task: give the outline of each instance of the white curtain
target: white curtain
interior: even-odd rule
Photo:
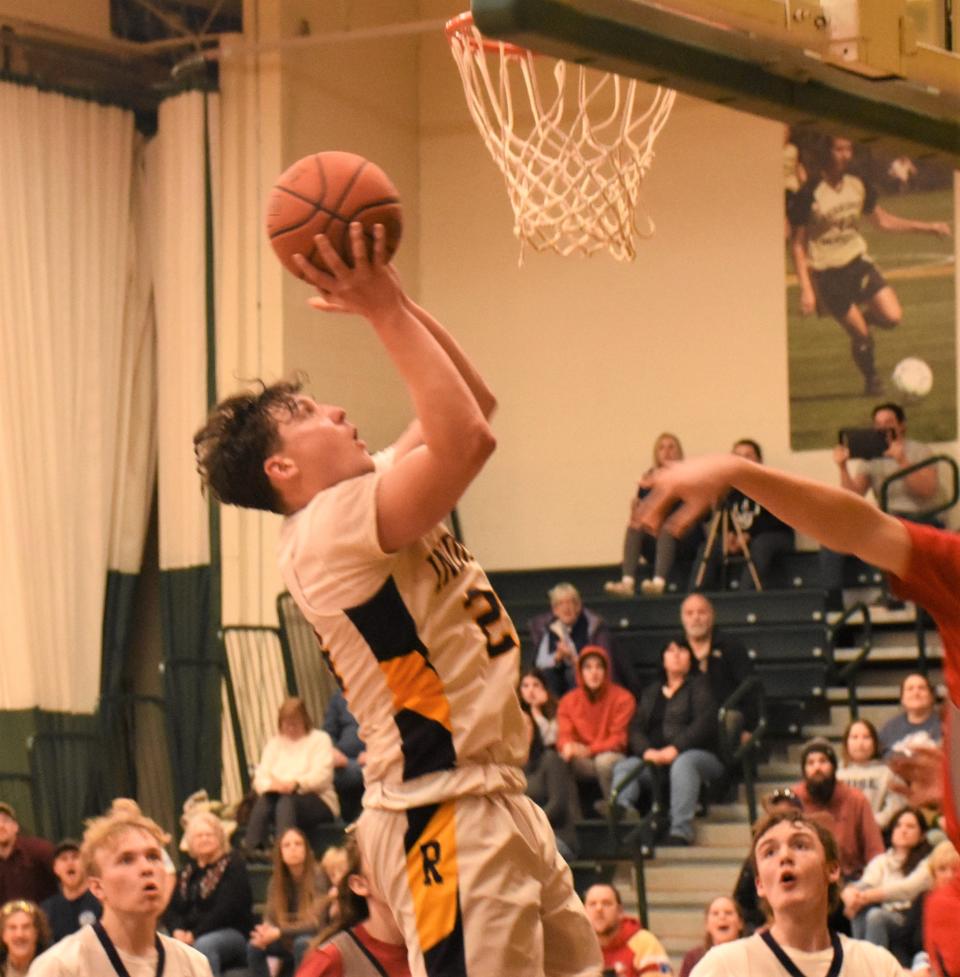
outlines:
[[[156,342],[150,246],[145,215],[148,211],[149,191],[146,180],[145,145],[141,137],[137,138],[131,197],[131,214],[135,237],[129,252],[119,401],[121,408],[117,426],[117,463],[115,467],[109,569],[134,576],[140,572],[157,464],[156,407]]]
[[[210,564],[208,509],[201,492],[192,449],[192,436],[207,414],[207,253],[204,215],[206,204],[204,152],[205,100],[214,112],[218,97],[194,91],[166,99],[159,109],[158,133],[148,148],[147,177],[150,190],[153,263],[158,342],[159,528],[161,570]]]
[[[40,707],[88,713],[96,706],[100,671],[102,615],[119,447],[131,402],[129,368],[136,358],[125,353],[132,340],[124,334],[127,273],[132,260],[131,196],[135,135],[131,112],[0,82],[0,199],[4,211],[0,226],[0,555],[0,709]]]

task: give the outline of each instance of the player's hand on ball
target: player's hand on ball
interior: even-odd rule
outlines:
[[[402,303],[403,293],[398,274],[385,261],[385,231],[381,224],[374,225],[373,261],[368,259],[363,227],[359,222],[353,222],[349,230],[354,266],[350,267],[344,262],[324,235],[316,235],[316,249],[331,272],[321,271],[300,255],[294,257],[306,280],[315,286],[320,294],[308,300],[311,306],[323,311],[359,314],[369,319],[390,306]]]

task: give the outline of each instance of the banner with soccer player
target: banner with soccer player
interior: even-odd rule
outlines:
[[[954,440],[957,436],[953,170],[944,164],[881,152],[837,133],[801,127],[786,131],[784,148],[786,276],[791,438],[793,450],[831,447],[836,441],[838,428],[868,424],[871,406],[886,400],[898,402],[908,410],[911,436],[925,442]]]

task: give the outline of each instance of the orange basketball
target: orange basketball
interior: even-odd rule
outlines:
[[[348,230],[350,222],[361,221],[368,244],[368,255],[372,256],[374,224],[381,223],[385,230],[385,253],[388,261],[394,254],[402,233],[402,211],[397,190],[382,169],[359,155],[335,150],[309,155],[296,162],[280,176],[268,197],[266,224],[271,244],[284,266],[296,276],[303,277],[292,256],[299,252],[322,270],[327,270],[316,249],[314,236],[324,233],[348,266],[353,264]]]

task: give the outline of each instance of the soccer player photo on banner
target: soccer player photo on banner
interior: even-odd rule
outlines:
[[[911,435],[923,441],[951,441],[957,437],[954,170],[941,162],[896,155],[852,140],[838,132],[799,127],[784,132],[786,302],[787,306],[791,442],[794,451],[834,446],[839,428],[868,426],[871,408],[882,401],[894,401],[909,411]]]

